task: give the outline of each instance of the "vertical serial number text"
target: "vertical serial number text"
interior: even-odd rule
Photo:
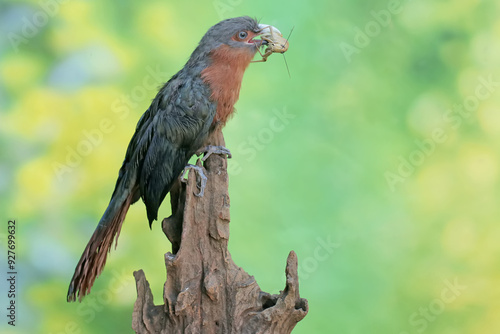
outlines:
[[[16,264],[16,240],[15,236],[16,232],[16,220],[9,220],[7,226],[7,269],[7,283],[8,290],[7,295],[9,303],[7,308],[7,312],[8,324],[15,327],[16,315],[16,281],[17,277]]]

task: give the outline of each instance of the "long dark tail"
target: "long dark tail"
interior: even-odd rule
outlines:
[[[78,300],[81,301],[83,297],[89,293],[95,280],[99,275],[103,269],[106,261],[107,255],[111,248],[115,235],[117,242],[123,221],[130,206],[134,198],[134,191],[125,191],[125,194],[118,194],[114,193],[108,207],[105,212],[84,251],[77,265],[68,290],[67,299],[68,302],[75,301],[78,295]]]

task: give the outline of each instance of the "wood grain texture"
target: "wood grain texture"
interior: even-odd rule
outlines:
[[[197,197],[196,174],[191,169],[188,184],[176,184],[177,190],[171,193],[172,216],[163,221],[164,231],[173,244],[173,253],[164,254],[167,271],[167,278],[164,288],[164,305],[155,306],[149,284],[142,270],[134,272],[137,288],[138,297],[134,306],[132,328],[139,333],[290,333],[298,322],[304,318],[308,311],[307,299],[300,298],[297,268],[297,255],[291,250],[286,265],[286,286],[280,294],[272,295],[261,290],[255,279],[234,263],[228,250],[230,207],[226,158],[219,155],[211,155],[206,161],[204,165],[208,179],[204,197]],[[208,144],[217,145],[225,145],[220,131],[215,131]]]

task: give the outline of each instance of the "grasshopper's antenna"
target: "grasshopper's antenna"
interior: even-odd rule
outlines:
[[[287,69],[288,75],[289,73],[289,78],[291,78],[291,77],[288,65],[286,59],[285,55],[283,54],[284,61]],[[293,31],[295,26],[293,26],[291,30],[287,39],[287,41],[288,41]]]
[[[295,26],[293,26],[291,30],[287,39],[287,41],[288,41],[293,31]]]
[[[284,54],[283,55],[284,60],[289,76],[290,79],[291,77],[288,65],[287,64],[286,58]]]

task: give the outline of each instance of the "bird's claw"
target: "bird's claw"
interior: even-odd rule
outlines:
[[[190,164],[186,165],[182,173],[181,172],[180,181],[186,183],[187,183],[187,179],[185,177],[189,169],[193,169],[197,174],[199,176],[200,180],[199,185],[198,182],[198,177],[197,180],[197,186],[200,190],[200,191],[197,195],[195,192],[195,196],[199,197],[203,197],[204,196],[204,192],[207,182],[207,178],[203,171],[202,167],[195,165]]]
[[[201,160],[204,162],[211,154],[218,154],[227,155],[227,159],[232,157],[230,150],[223,146],[217,146],[209,145],[205,147],[204,147],[196,152],[196,155],[199,156],[204,153],[206,153],[205,154]]]

